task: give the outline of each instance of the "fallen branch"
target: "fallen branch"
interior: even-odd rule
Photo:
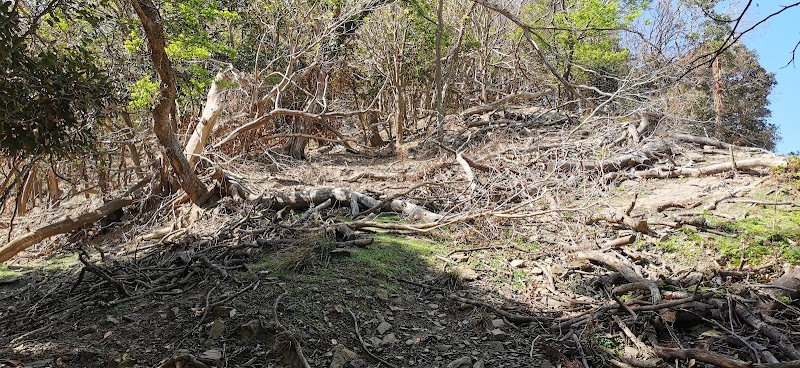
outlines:
[[[677,359],[688,360],[692,359],[717,366],[723,368],[800,368],[800,360],[795,360],[784,362],[756,364],[740,360],[702,349],[685,349],[667,348],[655,346],[654,351],[659,357],[667,359]]]
[[[370,109],[358,111],[342,112],[330,112],[318,114],[305,111],[287,109],[283,108],[277,108],[254,120],[239,127],[230,133],[213,147],[217,149],[233,140],[243,133],[256,129],[270,121],[276,118],[284,116],[291,116],[300,117],[315,121],[321,121],[327,119],[334,119],[366,114],[375,111]]]
[[[656,162],[658,158],[667,155],[671,154],[671,149],[664,141],[659,139],[647,143],[638,150],[611,158],[599,161],[571,161],[560,164],[556,169],[563,171],[582,170],[580,169],[592,170],[604,173],[623,171],[629,168],[644,165],[650,165]]]
[[[640,275],[625,261],[615,252],[611,251],[606,253],[598,251],[588,251],[586,252],[577,252],[576,257],[580,259],[586,259],[600,263],[618,272],[628,281],[632,283],[645,284],[651,293],[654,304],[658,304],[663,298],[656,282],[646,279]]]
[[[310,368],[309,364],[303,353],[302,348],[300,344],[290,331],[284,326],[280,322],[278,318],[277,308],[281,300],[284,296],[288,294],[288,291],[284,289],[284,292],[276,298],[273,308],[273,322],[277,329],[279,333],[287,338],[294,349],[296,355],[300,362],[304,368]]]
[[[737,315],[746,323],[756,330],[770,339],[778,348],[786,356],[793,360],[800,360],[800,354],[793,345],[785,333],[763,321],[742,305],[738,303],[736,303],[733,308]]]
[[[667,348],[656,346],[654,346],[653,349],[656,355],[665,359],[675,359],[688,360],[692,359],[724,368],[754,368],[751,363],[739,360],[706,350],[700,349],[685,349]]]
[[[348,309],[348,311],[352,318],[354,322],[354,326],[356,334],[365,352],[372,358],[376,361],[391,368],[397,368],[396,366],[386,361],[373,353],[368,349],[366,344],[361,335],[356,316],[352,311]]]
[[[758,159],[739,160],[741,161],[714,164],[701,168],[688,168],[684,167],[668,168],[654,168],[637,172],[633,175],[640,178],[673,178],[690,176],[693,177],[718,174],[723,172],[735,170],[747,170],[759,168],[773,168],[787,165],[787,161],[780,159],[772,159],[756,158]]]
[[[506,96],[495,101],[484,105],[471,108],[465,110],[461,113],[462,117],[466,117],[492,111],[514,101],[523,100],[531,100],[543,97],[551,94],[554,92],[550,89],[537,93],[523,92],[517,93]]]
[[[684,142],[707,146],[711,146],[723,149],[735,149],[749,152],[760,153],[770,153],[769,151],[761,148],[754,147],[738,146],[723,142],[713,138],[696,136],[687,134],[677,133],[671,135],[671,137]]]

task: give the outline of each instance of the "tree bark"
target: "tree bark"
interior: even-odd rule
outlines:
[[[715,134],[717,139],[723,139],[723,124],[722,120],[723,110],[723,97],[722,70],[720,60],[721,56],[717,56],[712,63],[712,72],[713,84],[712,93],[715,116]]]
[[[435,97],[437,121],[437,138],[440,143],[444,143],[444,126],[443,81],[441,57],[442,57],[442,50],[443,22],[443,0],[438,0],[437,13],[437,30],[435,42]]]
[[[30,169],[25,179],[21,184],[22,185],[20,195],[17,201],[17,210],[20,215],[24,215],[31,209],[35,207],[35,199],[31,194],[33,190],[36,177],[37,164],[34,164]],[[29,207],[28,203],[33,197],[34,199],[34,203]]]
[[[192,135],[186,145],[185,152],[189,165],[193,167],[197,164],[210,136],[210,134],[218,120],[220,114],[222,110],[221,105],[221,97],[222,93],[225,89],[219,85],[219,82],[228,82],[232,80],[232,73],[229,69],[218,73],[208,92],[206,102],[200,119],[196,126]]]
[[[151,0],[130,0],[143,26],[151,54],[151,58],[155,69],[161,80],[160,95],[153,109],[154,124],[153,131],[164,149],[166,157],[169,161],[176,175],[181,188],[188,194],[192,202],[196,204],[202,204],[209,196],[208,190],[195,174],[176,139],[172,127],[171,120],[175,107],[176,96],[177,96],[175,71],[165,51],[166,43],[160,16],[157,9]]]
[[[48,171],[47,183],[48,187],[48,199],[50,207],[57,207],[60,203],[60,198],[62,193],[59,187],[58,180],[55,170],[51,165]]]

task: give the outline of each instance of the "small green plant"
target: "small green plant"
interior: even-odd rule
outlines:
[[[597,347],[617,355],[621,355],[624,347],[624,339],[620,336],[601,336],[595,335],[590,337],[590,342]]]

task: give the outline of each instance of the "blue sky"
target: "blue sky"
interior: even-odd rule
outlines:
[[[758,53],[761,65],[767,70],[775,74],[777,83],[770,96],[770,109],[772,113],[771,121],[778,126],[782,140],[778,142],[776,149],[778,153],[800,152],[800,49],[798,47],[796,63],[784,67],[791,59],[792,50],[800,39],[800,6],[788,10],[770,20],[742,38],[745,45]],[[763,0],[754,2],[745,19],[745,28],[775,11],[780,10],[780,5],[789,5],[795,1],[781,0]]]

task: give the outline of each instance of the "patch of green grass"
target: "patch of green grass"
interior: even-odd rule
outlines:
[[[716,250],[726,256],[736,266],[742,257],[748,259],[748,263],[757,264],[765,262],[767,257],[777,255],[785,261],[795,264],[800,262],[800,213],[768,208],[758,210],[755,214],[744,219],[733,221],[728,220],[712,222],[714,226],[727,232],[737,234],[737,238],[718,238],[715,242]]]
[[[51,271],[59,271],[66,270],[75,265],[79,263],[77,254],[65,255],[67,256],[56,257],[48,260],[42,265],[44,270]]]
[[[14,270],[9,269],[7,266],[4,266],[0,265],[0,281],[12,279],[19,276],[21,274],[20,273]]]
[[[512,271],[512,276],[513,278],[511,284],[512,290],[517,291],[523,290],[525,287],[525,280],[529,279],[530,276],[529,273],[524,270],[520,269],[516,269]]]
[[[669,238],[663,241],[656,243],[656,248],[663,250],[665,252],[680,256],[683,260],[691,263],[698,260],[702,257],[705,241],[701,236],[693,232],[680,231]]]
[[[307,246],[306,242],[289,246],[278,254],[266,255],[259,261],[250,266],[250,276],[255,277],[258,272],[269,271],[270,276],[277,277],[285,281],[315,284],[323,284],[345,278],[350,279],[350,285],[368,293],[374,288],[381,288],[391,293],[401,288],[392,278],[408,278],[430,269],[433,262],[433,254],[446,251],[441,245],[427,240],[388,233],[380,233],[374,236],[374,245],[359,249],[350,256],[333,256],[323,242],[316,242],[314,247]],[[300,262],[302,267],[297,267]]]
[[[375,245],[362,249],[353,256],[345,259],[349,262],[386,277],[407,277],[429,266],[432,262],[431,258],[442,246],[429,241],[393,234],[385,233],[375,235]]]

